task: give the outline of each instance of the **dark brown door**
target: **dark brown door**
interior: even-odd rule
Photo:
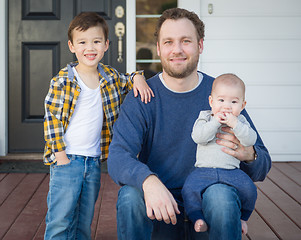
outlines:
[[[125,72],[126,65],[125,60],[125,44],[126,35],[124,34],[122,38],[118,38],[115,33],[115,25],[120,26],[120,22],[125,25],[125,5],[126,1],[122,0],[24,0],[10,0],[9,3],[9,152],[42,152],[44,147],[43,132],[43,125],[44,107],[43,102],[49,87],[50,79],[63,67],[69,62],[74,60],[74,56],[70,53],[67,44],[67,30],[70,22],[74,16],[81,12],[92,11],[97,12],[107,20],[110,28],[110,47],[103,60],[103,64],[108,64],[114,67],[121,72]],[[118,40],[122,42],[122,52],[118,50]]]

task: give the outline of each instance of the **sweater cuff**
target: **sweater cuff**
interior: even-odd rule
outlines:
[[[157,174],[154,173],[150,171],[146,172],[140,175],[137,180],[137,185],[136,187],[140,189],[143,193],[143,187],[142,187],[144,182],[149,176],[154,175],[157,177],[158,177]]]

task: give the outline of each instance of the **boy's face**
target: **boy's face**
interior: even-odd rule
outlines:
[[[223,84],[218,84],[215,88],[215,89],[211,96],[209,96],[209,103],[212,109],[212,112],[214,115],[220,112],[221,113],[231,113],[237,117],[244,108],[246,104],[246,101],[244,100],[244,96],[240,86],[236,85],[231,85],[231,86]]]
[[[104,54],[107,50],[109,45],[109,40],[105,41],[105,37],[102,28],[99,26],[91,27],[85,31],[81,31],[74,29],[73,32],[73,42],[68,41],[68,45],[71,52],[75,54],[79,62],[79,66],[94,67],[98,65],[99,61],[103,58]]]

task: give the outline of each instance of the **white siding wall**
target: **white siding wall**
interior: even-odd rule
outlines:
[[[233,72],[243,79],[247,87],[247,109],[271,154],[273,161],[301,161],[301,42],[301,1],[295,0],[229,0],[225,1],[215,0],[201,0],[199,14],[205,25],[205,34],[204,51],[201,56],[200,69],[209,74],[215,76],[228,72]],[[213,4],[213,14],[208,14],[208,4]],[[186,8],[194,9],[188,6]]]

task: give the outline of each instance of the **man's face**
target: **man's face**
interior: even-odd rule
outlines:
[[[198,41],[197,36],[197,32],[194,25],[190,20],[185,18],[176,20],[168,19],[162,24],[157,44],[157,52],[160,57],[163,69],[163,73],[165,73],[172,77],[177,78],[183,78],[187,77],[197,70],[197,66],[199,58],[199,54],[201,54],[203,49],[203,40]]]

